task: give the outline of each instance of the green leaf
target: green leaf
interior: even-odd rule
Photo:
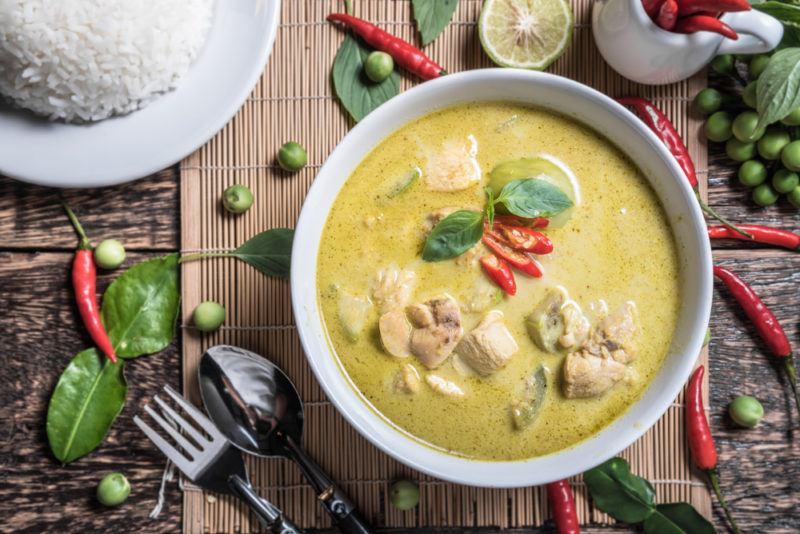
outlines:
[[[63,372],[50,399],[47,416],[46,429],[50,447],[55,457],[63,463],[68,463],[89,453],[101,443],[115,419],[123,408],[127,392],[127,385],[123,374],[124,362],[120,359],[115,365],[93,348],[78,353]]]
[[[549,217],[559,213],[571,207],[573,203],[570,199],[561,189],[542,179],[518,179],[510,182],[504,186],[495,202],[503,204],[510,213],[526,218],[543,217]]]
[[[398,94],[400,78],[396,70],[385,80],[380,83],[373,82],[367,78],[364,69],[364,63],[371,50],[359,39],[347,34],[338,51],[334,60],[332,71],[333,84],[337,95],[342,104],[355,121],[359,121],[382,104]]]
[[[757,110],[759,115],[758,128],[768,125],[781,119],[800,106],[800,48],[786,48],[775,53],[771,58],[766,68],[757,81]]]
[[[440,261],[457,257],[471,248],[480,240],[483,234],[483,216],[481,212],[469,210],[460,210],[449,215],[437,224],[427,238],[423,251],[423,260],[431,262]]]
[[[753,4],[754,8],[770,15],[774,17],[787,26],[800,27],[800,7],[795,4],[770,0]]]
[[[690,505],[684,502],[663,504],[656,505],[656,511],[647,518],[644,523],[644,531],[648,534],[712,534],[716,532],[712,524]]]
[[[628,523],[638,523],[643,521],[654,512],[655,508],[654,504],[655,492],[651,484],[646,480],[631,473],[628,463],[624,459],[616,457],[609,460],[599,466],[584,473],[584,480],[596,506],[616,519]]]
[[[291,253],[294,231],[287,228],[274,228],[255,235],[229,254],[251,265],[266,275],[285,279],[289,277],[291,262]]]
[[[423,46],[428,44],[434,40],[449,23],[458,5],[458,0],[412,0],[413,12],[417,27],[420,33]]]
[[[139,263],[131,267],[111,283],[103,295],[102,318],[118,356],[125,358],[132,358],[161,351],[169,345],[174,337],[180,297],[178,290],[178,254],[172,254]]]

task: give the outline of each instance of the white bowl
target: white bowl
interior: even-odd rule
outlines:
[[[691,372],[702,346],[710,312],[712,285],[711,253],[705,223],[693,192],[673,157],[638,118],[608,97],[588,87],[568,79],[544,73],[506,69],[487,69],[449,75],[417,86],[375,110],[347,134],[322,167],[307,196],[296,229],[292,256],[304,261],[292,261],[291,280],[294,313],[300,338],[314,373],[334,405],[358,431],[380,449],[409,466],[439,478],[463,484],[490,487],[517,487],[543,484],[583,472],[620,452],[649,429],[670,406]],[[353,170],[379,142],[406,123],[435,110],[464,102],[503,100],[538,106],[568,116],[602,133],[634,161],[648,179],[664,207],[679,246],[683,300],[675,335],[663,367],[638,401],[612,423],[592,437],[560,452],[524,460],[496,462],[465,459],[428,447],[398,428],[374,410],[345,374],[330,345],[322,321],[316,289],[318,247],[328,214],[338,193]]]

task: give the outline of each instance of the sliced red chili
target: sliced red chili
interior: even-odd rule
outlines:
[[[678,14],[678,4],[676,0],[665,0],[660,7],[655,19],[656,24],[663,29],[671,32],[677,22]]]
[[[525,218],[512,215],[496,215],[494,218],[494,224],[505,224],[515,226],[522,226],[534,228],[546,228],[549,224],[549,219],[543,217],[531,218]]]
[[[515,249],[533,253],[541,255],[550,253],[553,249],[553,245],[550,239],[543,234],[531,228],[520,226],[513,226],[502,224],[495,224],[495,231],[491,234],[498,234],[506,244]]]
[[[642,0],[642,4],[644,9],[647,14],[651,19],[655,19],[662,4],[663,4],[664,0]]]
[[[508,294],[512,296],[516,294],[516,282],[513,274],[508,264],[494,254],[489,254],[481,257],[480,262],[485,271],[490,278]]]
[[[496,238],[494,233],[485,234],[482,238],[483,243],[494,253],[517,270],[534,277],[541,277],[542,273],[538,265],[528,255],[514,250],[504,244]]]

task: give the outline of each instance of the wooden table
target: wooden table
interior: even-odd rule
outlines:
[[[165,460],[133,425],[132,416],[165,383],[179,387],[180,357],[176,344],[159,354],[142,358],[126,369],[130,389],[127,405],[104,442],[94,453],[64,468],[49,453],[44,426],[48,399],[60,373],[73,354],[90,344],[79,323],[69,283],[69,265],[77,240],[61,210],[60,201],[67,200],[81,218],[90,237],[121,239],[133,261],[179,249],[179,194],[176,167],[132,184],[91,191],[61,191],[31,186],[0,177],[0,356],[2,360],[0,400],[0,530],[19,532],[178,532],[181,524],[181,496],[176,481],[168,484],[164,511],[156,521],[147,517],[155,502]],[[796,532],[800,508],[800,446],[796,430],[800,424],[781,366],[766,354],[752,327],[724,290],[717,290],[712,314],[711,373],[711,422],[721,457],[722,483],[743,530],[763,532]],[[715,261],[736,271],[755,288],[786,328],[794,345],[800,347],[798,320],[800,277],[800,254],[739,243],[715,243]],[[710,204],[730,218],[798,229],[798,214],[790,207],[755,209],[735,180],[735,168],[713,150]],[[98,479],[111,470],[123,471],[132,482],[132,495],[124,506],[106,509],[95,502],[94,493]],[[756,430],[735,429],[726,414],[726,406],[735,396],[747,393],[761,399],[767,415]],[[714,523],[724,531],[724,520],[716,507]],[[100,291],[111,277],[102,275]]]

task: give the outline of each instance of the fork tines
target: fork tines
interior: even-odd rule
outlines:
[[[157,396],[152,397],[159,410],[147,405],[143,408],[163,431],[174,440],[183,452],[168,441],[138,416],[134,416],[134,422],[147,436],[185,475],[194,480],[206,466],[226,444],[225,438],[207,417],[198,409],[166,384],[163,389],[167,394],[188,416],[188,420]],[[209,437],[203,435],[198,428],[203,430]]]

